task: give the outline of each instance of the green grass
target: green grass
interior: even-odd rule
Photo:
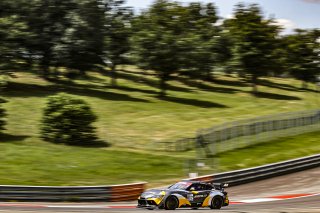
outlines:
[[[244,81],[233,76],[218,75],[215,82],[194,82],[181,77],[171,81],[167,98],[159,99],[157,95],[157,81],[152,72],[145,72],[129,66],[123,66],[124,71],[119,72],[118,88],[110,88],[110,77],[94,72],[90,73],[88,79],[79,79],[72,82],[63,82],[55,83],[44,80],[30,73],[24,72],[17,73],[15,77],[10,79],[9,87],[2,93],[4,97],[8,102],[4,104],[8,114],[5,135],[0,135],[0,184],[68,185],[87,185],[122,183],[141,181],[150,181],[154,183],[160,180],[169,181],[178,179],[185,176],[187,172],[184,168],[186,160],[195,156],[193,152],[175,154],[150,152],[147,150],[161,141],[173,141],[180,138],[193,137],[199,128],[204,128],[230,121],[284,112],[314,109],[320,108],[320,95],[311,84],[309,90],[300,90],[301,82],[291,79],[275,78],[263,79],[263,86],[258,87],[261,92],[258,97],[252,95],[250,85]],[[86,100],[92,107],[99,118],[95,124],[99,138],[112,144],[111,148],[82,148],[51,144],[43,141],[39,137],[39,127],[43,109],[46,101],[46,97],[59,92],[65,92]],[[270,143],[226,153],[219,160],[220,170],[226,170],[247,167],[320,152],[316,139],[319,141],[320,136],[306,134],[304,140],[297,140],[293,138],[289,140]],[[211,168],[205,168],[201,173],[215,171]],[[261,158],[262,152],[265,157]]]
[[[167,98],[163,100],[157,97],[157,82],[155,77],[138,73],[136,69],[130,68],[130,72],[120,72],[119,88],[111,88],[109,84],[110,78],[97,73],[90,73],[91,81],[83,80],[77,80],[72,84],[68,82],[59,84],[53,84],[28,73],[18,73],[16,77],[12,79],[9,89],[3,94],[8,101],[5,105],[9,116],[6,134],[27,136],[33,140],[39,136],[39,124],[46,97],[61,91],[75,95],[87,101],[99,117],[96,123],[99,137],[117,147],[139,147],[144,149],[153,142],[162,141],[171,141],[186,137],[193,137],[199,128],[205,128],[228,121],[284,112],[320,108],[320,94],[315,91],[305,91],[299,89],[301,82],[290,79],[273,78],[264,82],[270,86],[260,86],[261,97],[252,96],[250,85],[234,77],[218,76],[216,83],[207,83],[203,82],[195,83],[182,79],[169,82],[170,86]]]
[[[101,185],[127,183],[143,181],[148,181],[151,186],[155,186],[164,185],[187,177],[187,173],[196,171],[200,174],[206,174],[218,172],[217,167],[222,171],[245,168],[313,154],[320,153],[320,132],[315,132],[282,139],[259,145],[254,146],[225,153],[218,156],[213,160],[214,164],[207,164],[202,170],[192,170],[188,171],[185,164],[188,158],[179,156],[181,157],[168,156],[155,153],[141,153],[137,152],[121,151],[111,148],[96,149],[73,147],[61,145],[50,144],[43,142],[32,143],[20,142],[14,142],[0,143],[1,156],[0,171],[0,183],[5,184],[28,185]]]
[[[273,141],[261,144],[256,145],[249,147],[236,150],[221,154],[216,158],[220,159],[220,170],[223,171],[238,169],[257,166],[286,160],[320,153],[320,132],[315,132],[298,135],[299,136],[281,138]]]
[[[152,181],[152,179],[170,179],[184,176],[183,165],[184,160],[181,158],[166,156],[159,156],[151,154],[122,151],[110,149],[83,148],[41,143],[12,143],[0,143],[1,154],[0,175],[0,180],[1,184],[34,185],[100,185],[135,182],[146,181]]]

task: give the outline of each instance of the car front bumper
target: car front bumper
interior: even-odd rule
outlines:
[[[152,199],[148,199],[140,198],[139,200],[138,198],[138,203],[137,208],[153,209],[159,208],[158,207],[158,206],[156,202],[154,202],[156,201]]]

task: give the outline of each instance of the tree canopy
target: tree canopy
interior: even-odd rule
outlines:
[[[33,71],[48,79],[54,79],[62,77],[72,78],[75,74],[84,76],[88,70],[97,70],[106,72],[105,68],[109,65],[108,73],[111,77],[111,85],[116,86],[116,70],[118,65],[129,63],[144,69],[155,71],[159,79],[160,96],[166,95],[169,81],[176,75],[185,75],[192,79],[211,80],[214,76],[214,72],[218,71],[237,72],[249,79],[253,86],[253,91],[256,92],[259,79],[263,76],[287,74],[305,82],[313,82],[319,74],[319,30],[296,30],[294,34],[286,35],[281,34],[281,29],[272,18],[265,18],[260,7],[255,4],[246,5],[241,3],[235,6],[233,17],[224,20],[223,25],[217,13],[218,9],[212,2],[207,4],[196,2],[184,4],[168,0],[157,0],[148,8],[140,13],[134,14],[133,10],[125,5],[125,0],[20,0],[14,1],[2,0],[0,6],[0,73],[16,72],[25,69]]]
[[[277,60],[276,61],[275,53],[278,41],[277,39],[280,29],[274,22],[274,20],[264,18],[260,8],[255,3],[247,6],[243,4],[238,4],[235,9],[234,18],[230,19],[225,22],[226,28],[228,29],[233,40],[232,55],[233,53],[232,63],[233,67],[239,71],[250,75],[253,86],[253,91],[256,92],[257,90],[256,86],[258,82],[259,77],[268,75],[269,72],[274,71]]]

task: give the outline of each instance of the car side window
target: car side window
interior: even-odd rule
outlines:
[[[214,188],[212,186],[207,184],[206,186],[205,184],[205,190],[212,190]]]
[[[199,189],[199,184],[192,184],[189,189],[189,191],[198,191]]]
[[[207,187],[207,185],[206,184],[202,184],[200,186],[202,191],[203,190],[208,190]]]

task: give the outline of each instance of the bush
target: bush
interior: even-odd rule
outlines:
[[[97,118],[92,111],[88,104],[84,101],[65,94],[59,94],[54,96],[49,96],[46,108],[44,110],[44,114],[42,122],[41,136],[44,140],[55,143],[62,143],[70,145],[92,146],[97,144],[97,138],[95,134],[95,129],[91,124],[96,121]]]

